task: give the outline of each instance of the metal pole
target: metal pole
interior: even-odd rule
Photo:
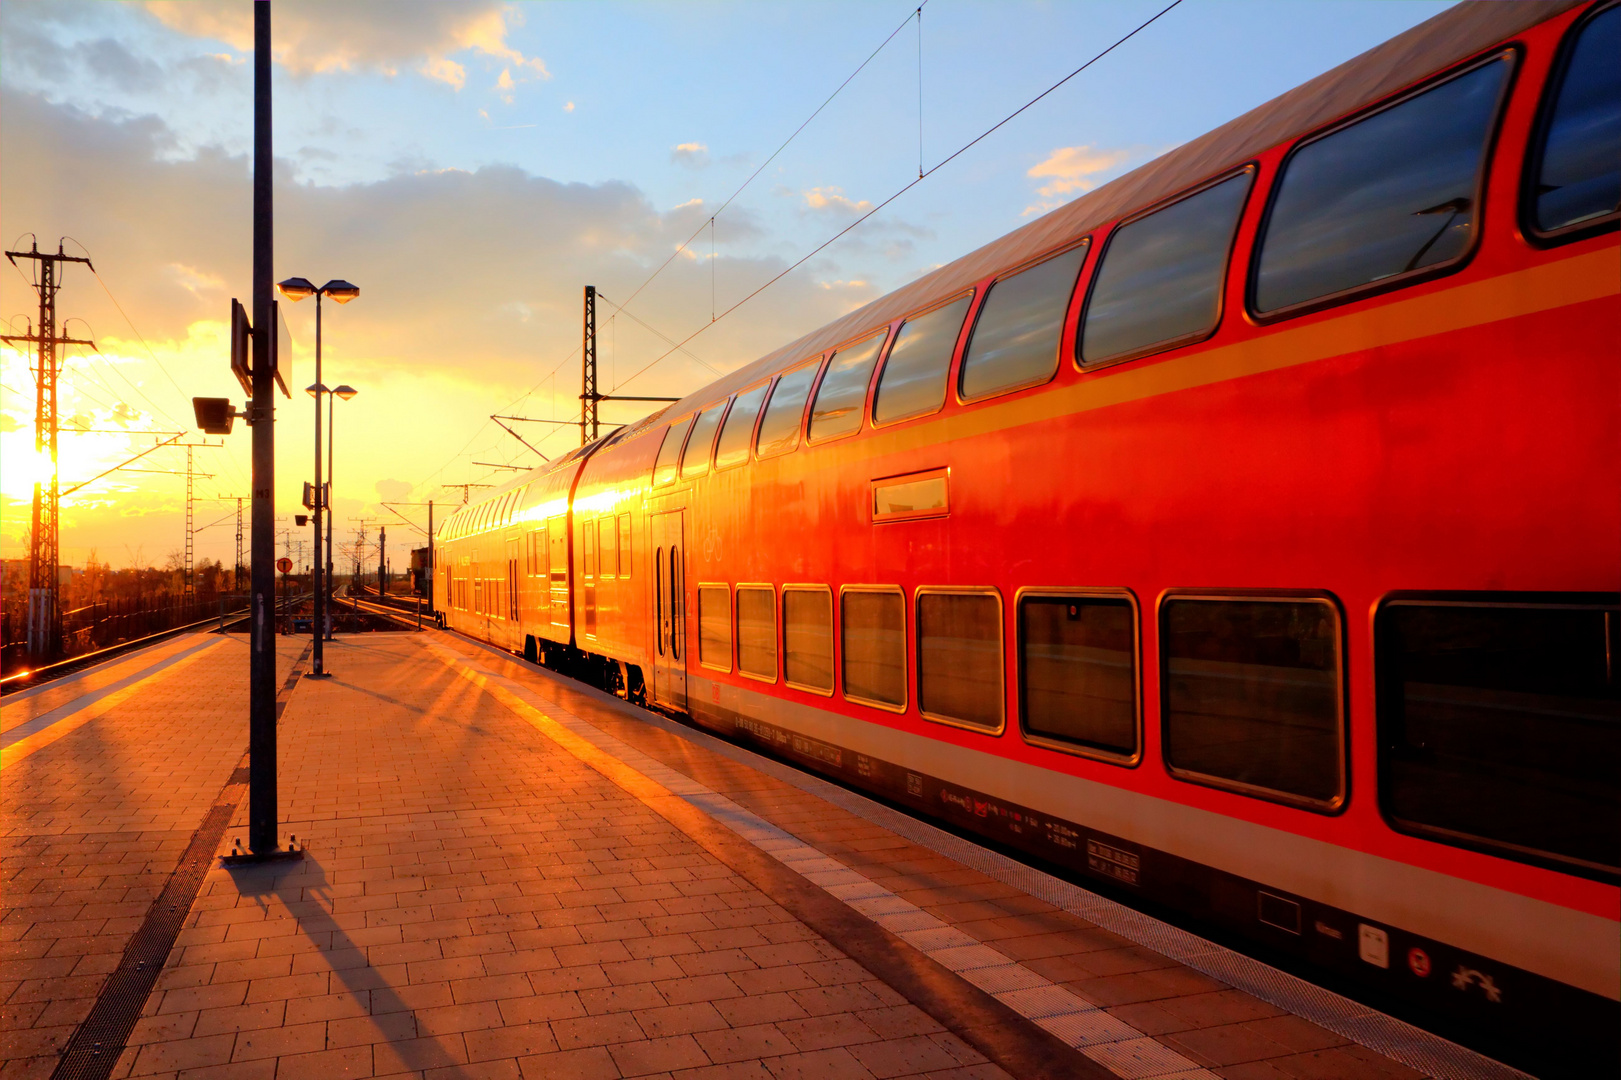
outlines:
[[[598,403],[600,399],[597,388],[596,292],[595,286],[587,285],[584,289],[583,335],[582,342],[582,385],[581,446],[598,437]]]
[[[433,600],[433,590],[436,579],[436,558],[434,528],[434,501],[428,500],[428,522],[429,546],[428,571],[429,575],[428,590],[429,605],[430,611],[435,610]]]
[[[325,678],[329,674],[324,670],[325,610],[325,598],[320,547],[323,531],[323,505],[325,501],[323,482],[321,397],[323,392],[322,375],[322,291],[316,291],[315,415],[314,504],[312,509],[314,530],[315,554],[312,571],[313,607],[312,633],[313,641],[313,656],[311,678]]]
[[[258,857],[278,851],[277,742],[275,704],[276,649],[274,631],[275,572],[274,499],[274,378],[270,363],[275,335],[273,320],[273,152],[271,114],[271,42],[270,3],[263,0],[254,4],[255,33],[252,297],[253,314],[252,433],[252,607],[249,687],[250,707],[249,848]]]
[[[332,594],[335,590],[333,580],[332,538],[334,526],[334,518],[329,506],[327,515],[325,560],[328,615],[322,626],[322,630],[328,640],[332,640],[330,607]],[[334,395],[328,393],[327,455],[327,483],[333,487],[334,469],[333,459],[335,443],[335,430]],[[321,559],[321,554],[318,537],[316,558]]]

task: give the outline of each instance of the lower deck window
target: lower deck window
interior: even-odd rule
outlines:
[[[870,587],[850,587],[841,596],[841,649],[843,692],[847,698],[883,706],[904,707],[906,699],[905,599],[898,589],[877,589]]]
[[[738,659],[739,672],[775,682],[777,675],[776,595],[772,586],[739,585],[736,591]]]
[[[1020,698],[1025,735],[1034,741],[1055,740],[1061,744],[1135,759],[1138,749],[1135,607],[1126,596],[1036,596],[1024,596],[1019,603]]]
[[[821,693],[830,693],[833,688],[833,626],[831,593],[823,588],[801,588],[785,587],[783,593],[784,659],[784,677],[787,684]]]
[[[1165,762],[1175,776],[1321,809],[1336,809],[1343,797],[1344,785],[1339,616],[1335,605],[1325,599],[1174,597],[1161,604],[1160,629],[1163,676],[1162,702]]]
[[[1621,698],[1615,673],[1620,616],[1615,597],[1573,597],[1563,602],[1506,593],[1498,600],[1401,599],[1385,603],[1375,618],[1381,804],[1387,816],[1401,829],[1526,860],[1614,874],[1621,866]]]
[[[730,598],[729,588],[724,585],[700,585],[698,589],[699,625],[699,661],[702,665],[730,672],[732,663],[732,644]]]
[[[995,592],[919,592],[916,599],[918,690],[919,710],[926,718],[992,732],[999,732],[1003,725],[1003,672],[1000,598]]]

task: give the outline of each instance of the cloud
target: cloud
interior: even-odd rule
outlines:
[[[845,196],[841,187],[830,186],[806,189],[802,193],[805,205],[809,210],[849,214],[860,214],[871,210],[873,204],[867,200],[853,201]]]
[[[693,168],[701,168],[708,165],[709,161],[708,147],[704,144],[699,142],[685,142],[672,147],[671,162],[677,164]]]
[[[508,69],[503,68],[496,83],[496,90],[503,101],[508,104],[512,104],[514,100],[514,92],[516,85]]]
[[[385,479],[377,481],[374,485],[374,490],[383,502],[397,502],[406,501],[409,497],[414,485],[406,481],[394,479]]]
[[[1047,179],[1036,191],[1041,200],[1022,211],[1025,216],[1050,210],[1067,201],[1067,197],[1092,190],[1100,181],[1100,175],[1117,168],[1131,158],[1132,152],[1125,149],[1101,150],[1089,144],[1057,148],[1044,160],[1028,170],[1027,175],[1033,179]]]
[[[324,378],[357,386],[361,396],[336,406],[337,484],[345,497],[373,501],[373,483],[387,477],[418,485],[412,499],[448,498],[435,484],[488,479],[469,460],[495,461],[522,448],[486,419],[538,385],[540,389],[512,409],[520,415],[565,418],[577,409],[581,288],[592,283],[614,302],[625,302],[711,212],[706,203],[664,207],[627,182],[565,183],[506,164],[459,170],[423,157],[376,181],[334,185],[298,178],[296,141],[275,169],[276,275],[343,276],[363,289],[355,303],[324,309]],[[30,161],[30,169],[0,169],[0,233],[77,236],[94,257],[97,270],[165,366],[161,372],[92,277],[71,266],[65,269],[60,314],[87,319],[112,366],[93,356],[71,358],[65,381],[95,397],[63,408],[146,431],[189,427],[190,394],[239,397],[223,356],[229,298],[250,298],[249,158],[212,146],[178,149],[173,131],[155,117],[89,113],[0,83],[0,161]],[[744,207],[732,206],[717,222],[717,259],[700,238],[697,260],[676,259],[631,305],[636,318],[676,341],[710,322],[712,279],[724,305],[785,270],[792,256],[758,240],[765,232]],[[820,289],[816,279],[871,279],[869,274],[829,265],[790,275],[687,347],[717,369],[731,370],[872,298],[859,286]],[[64,537],[64,558],[76,562],[84,549],[168,551],[180,541],[183,479],[153,474],[132,477],[127,492],[101,484],[84,495],[117,499],[97,508],[78,502]],[[278,411],[278,502],[296,506],[313,436],[313,406],[301,395]],[[618,319],[601,339],[605,389],[670,349],[668,343],[630,319]],[[678,352],[623,389],[626,394],[680,394],[710,381],[712,373]],[[295,339],[294,385],[313,382],[313,304],[283,306]],[[240,428],[211,470],[220,495],[244,491],[248,444]],[[27,311],[33,302],[24,281],[10,273],[0,278],[0,311]],[[0,497],[0,524],[8,554],[16,549],[27,511]],[[578,436],[567,429],[540,425],[524,434],[549,454]],[[633,420],[647,406],[609,405],[604,420]],[[172,450],[154,468],[175,468]],[[402,426],[400,416],[433,418]]]
[[[463,65],[445,57],[433,57],[423,62],[419,70],[428,78],[445,83],[458,91],[464,88],[466,81],[466,70]]]
[[[563,111],[570,113],[574,112],[576,107],[574,101],[566,101],[562,107]]]
[[[526,80],[551,78],[542,58],[525,56],[506,41],[512,27],[523,21],[520,9],[494,0],[463,0],[454,4],[413,0],[348,0],[342,3],[313,0],[277,0],[272,21],[272,51],[277,61],[297,74],[368,70],[393,75],[405,66],[460,90],[465,84],[465,69],[449,57],[470,52],[517,70]],[[241,53],[253,49],[253,16],[250,4],[195,3],[190,0],[147,0],[146,10],[166,27],[187,35],[224,42]]]

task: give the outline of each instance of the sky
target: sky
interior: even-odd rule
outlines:
[[[733,306],[1058,81],[1162,9],[1166,0],[927,0],[844,2],[499,3],[492,0],[273,0],[276,276],[355,282],[360,298],[323,314],[323,381],[360,391],[337,406],[334,499],[340,542],[362,523],[391,525],[390,550],[420,545],[425,507],[459,504],[462,484],[499,483],[540,458],[488,419],[492,413],[564,421],[578,416],[582,286],[598,286],[601,384],[625,394],[680,395],[916,278],[1431,17],[1449,4],[1424,0],[1187,0],[745,303]],[[252,7],[246,0],[122,3],[100,0],[7,0],[0,8],[0,240],[94,259],[65,269],[57,309],[66,332],[98,346],[68,348],[60,383],[61,441],[62,487],[82,482],[181,430],[192,448],[197,556],[233,561],[235,497],[249,493],[248,433],[204,439],[192,424],[190,396],[242,396],[229,372],[226,336],[231,298],[248,300],[251,249]],[[63,501],[61,548],[64,564],[161,565],[184,545],[186,451],[170,446],[82,488]],[[8,347],[0,355],[0,550],[23,557],[33,474],[34,385],[29,358]],[[295,343],[295,394],[277,412],[277,505],[287,530],[313,466],[314,401],[296,390],[314,381],[314,302],[284,305]],[[38,311],[27,265],[0,268],[0,317],[21,334]],[[525,439],[553,457],[579,443],[577,426],[521,424]],[[607,403],[604,422],[632,421],[649,407]]]

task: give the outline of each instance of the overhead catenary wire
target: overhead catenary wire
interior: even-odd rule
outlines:
[[[907,183],[881,202],[875,205],[789,266],[772,277],[644,366],[612,389],[617,390],[641,375],[783,278],[804,264],[939,170],[1131,39],[1181,4],[1183,0],[1173,0],[1169,4],[1056,82]]]
[[[681,245],[632,292],[625,302],[627,306],[683,252],[688,249],[693,241],[755,180],[878,55],[912,20],[914,15],[910,13],[901,22],[778,147],[710,216],[709,220],[700,225]],[[930,0],[924,0],[917,10],[918,14]]]
[[[597,298],[604,301],[614,308],[617,314],[622,314],[668,344],[675,345],[675,340],[644,321],[632,313],[627,311],[610,299],[599,289],[597,293]],[[724,373],[687,349],[681,347],[680,351],[699,364],[718,376]]]

